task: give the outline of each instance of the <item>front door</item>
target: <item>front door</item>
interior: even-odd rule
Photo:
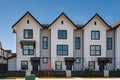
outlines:
[[[38,63],[34,62],[32,66],[32,70],[36,72],[37,70],[38,72]]]
[[[99,65],[99,69],[100,71],[104,70],[104,65],[105,67],[104,62],[101,62]]]
[[[72,64],[68,63],[67,63],[66,68],[66,70],[72,70]]]

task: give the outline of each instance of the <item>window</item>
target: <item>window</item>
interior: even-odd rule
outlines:
[[[62,70],[62,62],[60,61],[56,61],[55,64],[55,69],[58,70]]]
[[[108,58],[108,64],[111,64],[112,62],[112,58]]]
[[[107,38],[107,48],[108,50],[112,50],[112,38]]]
[[[34,55],[34,45],[29,45],[25,44],[27,45],[23,45],[23,55]]]
[[[27,20],[27,24],[29,24],[29,20]]]
[[[93,56],[100,56],[101,54],[101,45],[90,45],[90,55]]]
[[[94,40],[99,40],[100,38],[100,31],[91,31],[91,39]]]
[[[95,62],[93,61],[89,61],[89,62],[88,66],[89,64],[89,69],[94,70],[95,68]]]
[[[57,45],[57,55],[62,56],[68,55],[68,45]]]
[[[94,25],[98,24],[96,23],[98,22],[94,21]]]
[[[61,24],[63,24],[63,21],[61,21]]]
[[[33,30],[31,29],[24,29],[24,39],[32,39],[33,37]]]
[[[48,49],[48,37],[43,37],[43,49]]]
[[[48,63],[48,58],[47,57],[43,57],[43,63]]]
[[[28,70],[28,61],[21,61],[21,69],[24,70]]]
[[[67,30],[58,30],[58,39],[67,39]]]
[[[80,63],[81,61],[80,57],[76,57],[75,60],[76,63]]]
[[[80,49],[80,37],[76,37],[75,40],[75,47],[76,49]]]

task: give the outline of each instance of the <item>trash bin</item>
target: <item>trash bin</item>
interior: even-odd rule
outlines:
[[[25,80],[35,80],[35,75],[27,75],[26,77],[25,75]]]

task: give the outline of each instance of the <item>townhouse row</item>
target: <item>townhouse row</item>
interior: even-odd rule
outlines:
[[[120,41],[120,36],[119,38],[120,32],[120,28],[119,26],[120,22],[115,23],[113,26],[108,25],[98,14],[95,14],[86,24],[82,25],[78,25],[74,24],[70,18],[64,13],[62,13],[50,24],[40,24],[38,20],[29,12],[26,12],[12,27],[13,31],[16,35],[16,52],[17,56],[15,61],[16,65],[15,63],[16,68],[11,70],[29,70],[33,71],[44,70],[69,70],[76,71],[93,70],[97,71],[102,70],[115,70],[120,69]]]

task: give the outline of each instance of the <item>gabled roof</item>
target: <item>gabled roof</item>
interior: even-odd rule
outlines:
[[[112,25],[112,27],[114,30],[118,28],[120,25],[120,20],[118,21]]]
[[[15,33],[14,28],[24,17],[28,14],[41,26],[42,28],[42,26],[37,19],[33,16],[32,15],[28,10],[16,23],[12,26],[13,30],[13,33],[14,31]]]
[[[83,28],[93,19],[97,16],[99,18],[100,18],[100,19],[109,29],[113,29],[101,18],[98,13],[97,13],[86,23],[83,27]]]
[[[74,25],[77,30],[77,27],[67,15],[63,12],[52,22],[49,26],[49,28],[62,16],[63,15]]]

